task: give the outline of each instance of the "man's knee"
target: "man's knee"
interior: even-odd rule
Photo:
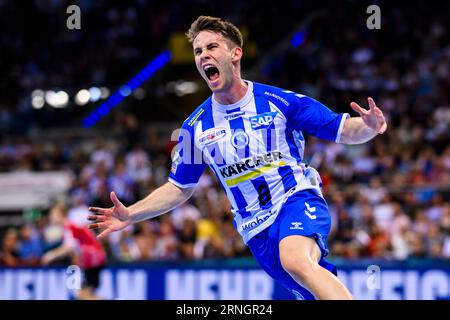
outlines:
[[[320,267],[318,263],[320,259],[320,251],[314,239],[303,237],[289,237],[282,240],[280,244],[280,259],[283,269],[292,276],[304,282],[314,277],[317,271]]]
[[[303,254],[294,254],[296,255],[289,254],[284,255],[280,255],[281,264],[284,270],[291,275],[303,281],[307,281],[314,276],[318,267],[319,267],[318,263],[312,259],[309,255]]]

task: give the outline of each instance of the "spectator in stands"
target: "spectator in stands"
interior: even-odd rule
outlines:
[[[18,234],[17,230],[13,228],[9,228],[6,232],[2,240],[2,245],[0,253],[0,265],[8,267],[15,267],[23,265],[20,257],[19,249]]]
[[[40,257],[42,256],[44,247],[43,241],[37,229],[33,226],[29,224],[25,224],[20,228],[19,235],[18,251],[21,260],[24,265],[32,266],[36,266],[40,264]]]

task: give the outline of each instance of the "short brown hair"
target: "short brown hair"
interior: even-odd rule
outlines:
[[[231,23],[220,18],[208,16],[200,16],[192,23],[190,29],[185,33],[190,43],[192,43],[198,34],[202,31],[210,31],[220,33],[224,38],[228,40],[233,44],[239,47],[243,47],[243,41],[242,34],[236,26]]]

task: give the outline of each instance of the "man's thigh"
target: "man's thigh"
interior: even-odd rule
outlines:
[[[278,242],[283,245],[283,249],[290,250],[296,249],[304,254],[308,253],[318,261],[329,253],[326,242],[331,226],[331,220],[326,201],[311,190],[306,190],[298,192],[290,197],[280,211],[279,221]],[[321,250],[318,253],[317,249]]]

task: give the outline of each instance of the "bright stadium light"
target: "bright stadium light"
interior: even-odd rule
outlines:
[[[44,91],[39,89],[36,89],[32,91],[31,98],[31,103],[33,108],[36,109],[41,109],[45,104],[45,93]]]
[[[174,83],[174,91],[176,95],[180,97],[185,95],[195,93],[198,89],[198,84],[195,82],[180,80]]]
[[[90,94],[88,90],[84,89],[82,89],[76,94],[75,99],[75,103],[78,105],[84,105],[88,102],[90,98]]]
[[[45,102],[44,97],[42,96],[37,95],[32,98],[32,102],[31,102],[34,109],[40,109],[44,106]]]
[[[37,89],[35,91],[34,89],[31,95],[33,99],[35,97],[40,97],[44,98],[45,92],[43,90]]]
[[[129,96],[132,92],[131,87],[127,85],[123,85],[119,90],[119,94],[123,96],[124,97],[125,97]]]
[[[119,90],[115,91],[106,101],[101,104],[86,117],[83,121],[83,125],[85,128],[89,128],[96,124],[100,119],[106,115],[116,106],[128,96],[145,81],[149,79],[154,73],[166,65],[170,60],[172,56],[170,51],[166,50],[160,54],[146,65],[144,68],[125,84],[121,86]]]
[[[302,31],[295,33],[291,40],[291,45],[296,48],[298,48],[305,40],[306,33]]]
[[[67,106],[69,99],[69,95],[64,91],[58,91],[55,95],[55,103],[54,107],[57,108],[63,108]]]
[[[53,107],[54,107],[56,103],[57,105],[57,101],[56,92],[52,90],[49,90],[45,92],[45,102],[49,105]]]
[[[101,99],[105,99],[109,97],[110,93],[110,90],[106,87],[102,87],[100,88],[101,94]]]
[[[93,102],[95,102],[99,100],[101,96],[101,89],[100,89],[96,87],[91,87],[89,90],[90,97],[90,101]]]

